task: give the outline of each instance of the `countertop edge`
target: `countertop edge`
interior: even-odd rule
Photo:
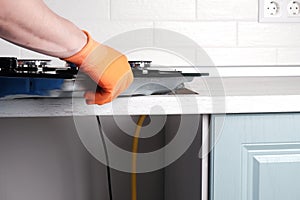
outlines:
[[[289,112],[300,112],[300,95],[267,95],[245,96],[230,96],[222,97],[220,96],[214,97],[194,95],[162,96],[156,95],[158,96],[139,97],[123,98],[119,98],[113,102],[102,106],[94,105],[86,105],[84,99],[36,99],[8,100],[0,101],[0,118],[17,117],[60,117],[83,116],[93,116],[97,115],[102,116],[125,115],[140,115],[144,114],[149,115],[170,115],[193,114],[223,114],[246,113],[266,113]]]

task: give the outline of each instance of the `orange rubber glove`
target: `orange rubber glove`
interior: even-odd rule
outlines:
[[[84,31],[88,38],[86,46],[79,52],[72,56],[64,59],[63,60],[73,63],[78,66],[85,73],[91,77],[100,87],[100,89],[95,92],[86,92],[85,96],[87,104],[97,104],[101,105],[110,102],[126,89],[127,89],[133,80],[133,75],[129,64],[127,59],[124,55],[117,51],[107,46],[99,44],[99,43],[91,38],[90,34]]]

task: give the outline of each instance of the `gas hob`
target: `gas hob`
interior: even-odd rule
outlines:
[[[0,98],[8,99],[13,98],[58,98],[81,97],[85,91],[96,89],[95,83],[88,77],[82,73],[79,72],[79,68],[73,64],[67,63],[63,66],[55,66],[51,65],[51,60],[41,59],[19,59],[12,57],[0,57]],[[184,83],[192,81],[196,77],[207,76],[207,73],[183,73],[180,71],[164,71],[151,69],[151,61],[128,61],[131,67],[134,75],[134,81],[130,87],[119,96],[153,95],[158,94],[166,94],[184,88]]]

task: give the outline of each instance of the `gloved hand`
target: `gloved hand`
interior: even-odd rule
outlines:
[[[79,52],[72,56],[64,59],[63,60],[73,63],[79,67],[81,71],[85,73],[100,86],[100,89],[95,92],[86,92],[85,96],[87,104],[97,104],[101,105],[110,102],[118,96],[122,92],[129,87],[133,80],[133,75],[129,64],[127,59],[124,55],[117,51],[107,46],[99,44],[99,43],[91,38],[90,34],[84,31],[87,36],[87,43],[85,47]]]

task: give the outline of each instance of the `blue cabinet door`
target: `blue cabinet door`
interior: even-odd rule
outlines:
[[[211,188],[210,193],[211,200],[300,200],[300,113],[287,113],[285,114],[240,114],[223,116],[217,115],[212,116],[211,126],[212,128],[212,145],[214,146],[211,156]]]

